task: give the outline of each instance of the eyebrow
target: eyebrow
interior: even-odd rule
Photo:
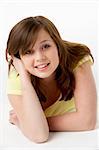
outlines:
[[[43,41],[41,41],[39,44],[45,43],[44,42],[48,42],[49,41],[49,42],[53,42],[51,40],[43,40]],[[33,51],[33,48],[31,49]],[[34,47],[34,46],[33,46]]]
[[[51,42],[51,40],[44,40],[39,43],[42,43],[47,42],[47,41]]]

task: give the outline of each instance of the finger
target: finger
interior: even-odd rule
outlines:
[[[11,123],[12,125],[16,125],[14,123],[9,121],[9,123]]]
[[[13,109],[9,111],[9,114],[15,114],[14,110]]]
[[[12,119],[9,119],[9,123],[12,123],[10,124],[15,125]]]
[[[11,55],[11,58],[14,59],[14,55]]]

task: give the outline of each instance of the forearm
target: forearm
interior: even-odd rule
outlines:
[[[23,133],[31,139],[34,137],[34,139],[37,138],[35,139],[42,137],[40,138],[44,138],[43,136],[47,137],[49,133],[49,130],[47,122],[45,115],[43,111],[40,103],[36,93],[30,81],[28,80],[22,79],[21,81],[22,89],[22,105],[21,114],[17,115],[19,116],[19,121],[20,127]],[[23,81],[25,80],[25,82]]]
[[[77,112],[69,112],[71,113],[66,113],[63,115],[51,117],[46,118],[48,119],[48,122],[50,131],[79,131],[90,130],[94,129],[96,121],[96,118],[95,117],[91,118],[92,117],[86,117],[86,114],[85,117],[79,113]]]

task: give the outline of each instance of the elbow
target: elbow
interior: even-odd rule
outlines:
[[[49,133],[50,132],[45,132],[47,133],[42,133],[44,134],[40,133],[32,134],[30,133],[29,135],[25,135],[29,140],[35,143],[40,144],[38,143],[43,143],[48,141]]]
[[[87,124],[83,127],[82,128],[81,130],[83,131],[87,131],[94,130],[95,129],[95,125],[91,125]]]
[[[96,117],[97,119],[96,113],[89,113],[91,114],[87,113],[89,114],[81,113],[79,111],[78,115],[78,119],[77,120],[79,121],[78,126],[78,130],[81,131],[87,131],[94,130],[96,127],[96,119],[97,121]]]
[[[94,130],[96,126],[96,120],[94,119],[89,119],[91,120],[86,120],[88,121],[84,120],[81,126],[81,130],[83,131],[87,131]]]
[[[86,126],[85,130],[90,131],[90,130],[94,130],[96,126],[96,121],[91,120],[91,122],[90,120],[87,124],[86,122]]]
[[[37,137],[34,139],[33,137],[32,141],[38,144],[43,143],[48,141],[48,136],[42,136],[40,137],[41,136]]]
[[[48,141],[49,133],[49,132],[42,135],[39,135],[35,136],[35,139],[33,136],[32,141],[38,144],[43,143]]]
[[[49,127],[47,126],[42,128],[41,126],[41,128],[39,127],[35,129],[34,127],[26,128],[22,128],[21,126],[21,130],[24,136],[31,141],[35,143],[43,143],[47,141],[48,141],[49,135]]]

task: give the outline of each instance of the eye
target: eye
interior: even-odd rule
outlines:
[[[42,47],[42,49],[47,49],[51,47],[49,44],[44,44]]]
[[[28,50],[24,53],[26,54],[30,55],[28,54],[33,54],[33,51],[29,50]]]

